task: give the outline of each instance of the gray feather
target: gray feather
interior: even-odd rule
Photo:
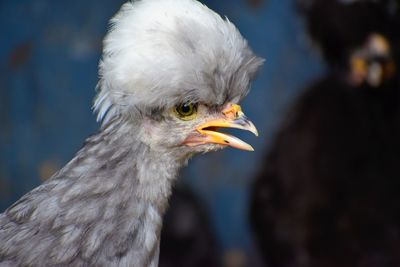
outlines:
[[[262,64],[264,60],[255,56],[245,40],[236,28],[228,19],[224,19],[214,12],[195,0],[147,0],[126,3],[112,20],[111,29],[104,41],[103,57],[100,66],[100,73],[99,92],[94,106],[98,114],[98,119],[106,122],[114,116],[130,113],[137,107],[141,110],[168,109],[179,103],[187,101],[212,105],[220,105],[229,101],[239,102],[248,92],[251,81]]]
[[[135,140],[134,135],[136,129],[125,126],[121,128],[122,120],[114,120],[102,132],[89,138],[86,144],[64,168],[45,183],[23,197],[0,216],[0,261],[3,265],[10,264],[14,266],[52,266],[56,265],[115,266],[150,266],[155,254],[158,250],[162,218],[171,188],[171,184],[180,166],[173,157],[166,153],[166,157],[157,154],[157,161],[143,161],[143,158],[156,158],[147,146]],[[143,172],[142,168],[156,170],[152,175],[153,179],[142,184],[138,175]]]

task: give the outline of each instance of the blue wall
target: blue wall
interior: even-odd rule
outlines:
[[[98,128],[91,110],[97,79],[97,65],[101,51],[101,41],[107,29],[107,22],[124,1],[117,0],[71,0],[67,1],[55,0],[2,0],[0,4],[0,109],[0,212],[67,162],[81,146],[84,139]],[[256,147],[254,154],[228,148],[222,152],[196,157],[182,173],[182,181],[191,185],[208,208],[221,245],[226,249],[243,249],[251,253],[253,245],[247,217],[249,189],[261,158],[273,140],[274,132],[286,107],[306,83],[322,72],[323,67],[317,56],[312,53],[302,26],[302,22],[296,13],[293,2],[289,0],[209,0],[203,2],[235,23],[258,55],[266,58],[265,66],[253,86],[252,91],[242,104],[245,111],[259,129],[260,137],[256,138],[246,133],[237,133]]]

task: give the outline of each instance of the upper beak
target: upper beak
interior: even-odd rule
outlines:
[[[240,106],[236,104],[228,104],[222,112],[221,117],[216,119],[210,120],[201,125],[197,127],[197,130],[202,136],[190,137],[185,141],[185,145],[192,146],[210,143],[219,144],[229,146],[240,149],[250,151],[254,151],[253,147],[241,140],[235,137],[225,133],[215,131],[219,128],[235,128],[249,131],[253,133],[258,137],[258,132],[256,128],[253,123],[249,120],[247,118],[242,111]]]

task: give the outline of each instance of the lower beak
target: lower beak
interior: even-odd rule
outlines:
[[[210,143],[223,145],[249,151],[254,151],[253,147],[238,138],[228,134],[216,131],[220,128],[233,128],[245,130],[249,131],[258,136],[258,132],[256,128],[253,123],[249,120],[247,118],[242,111],[240,106],[236,104],[228,104],[226,108],[222,112],[221,118],[210,120],[196,128],[200,136],[196,136],[190,137],[184,143],[189,146],[193,146]]]

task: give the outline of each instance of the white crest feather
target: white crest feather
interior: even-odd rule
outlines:
[[[231,22],[223,19],[217,14],[202,4],[194,0],[142,0],[125,3],[111,21],[111,29],[104,40],[103,57],[99,65],[100,79],[98,87],[98,94],[95,100],[94,109],[98,114],[97,118],[105,123],[115,116],[123,114],[129,114],[133,109],[160,108],[171,106],[184,99],[200,101],[214,101],[218,104],[229,98],[241,98],[247,93],[250,81],[261,64],[262,60],[253,55],[246,42]]]

